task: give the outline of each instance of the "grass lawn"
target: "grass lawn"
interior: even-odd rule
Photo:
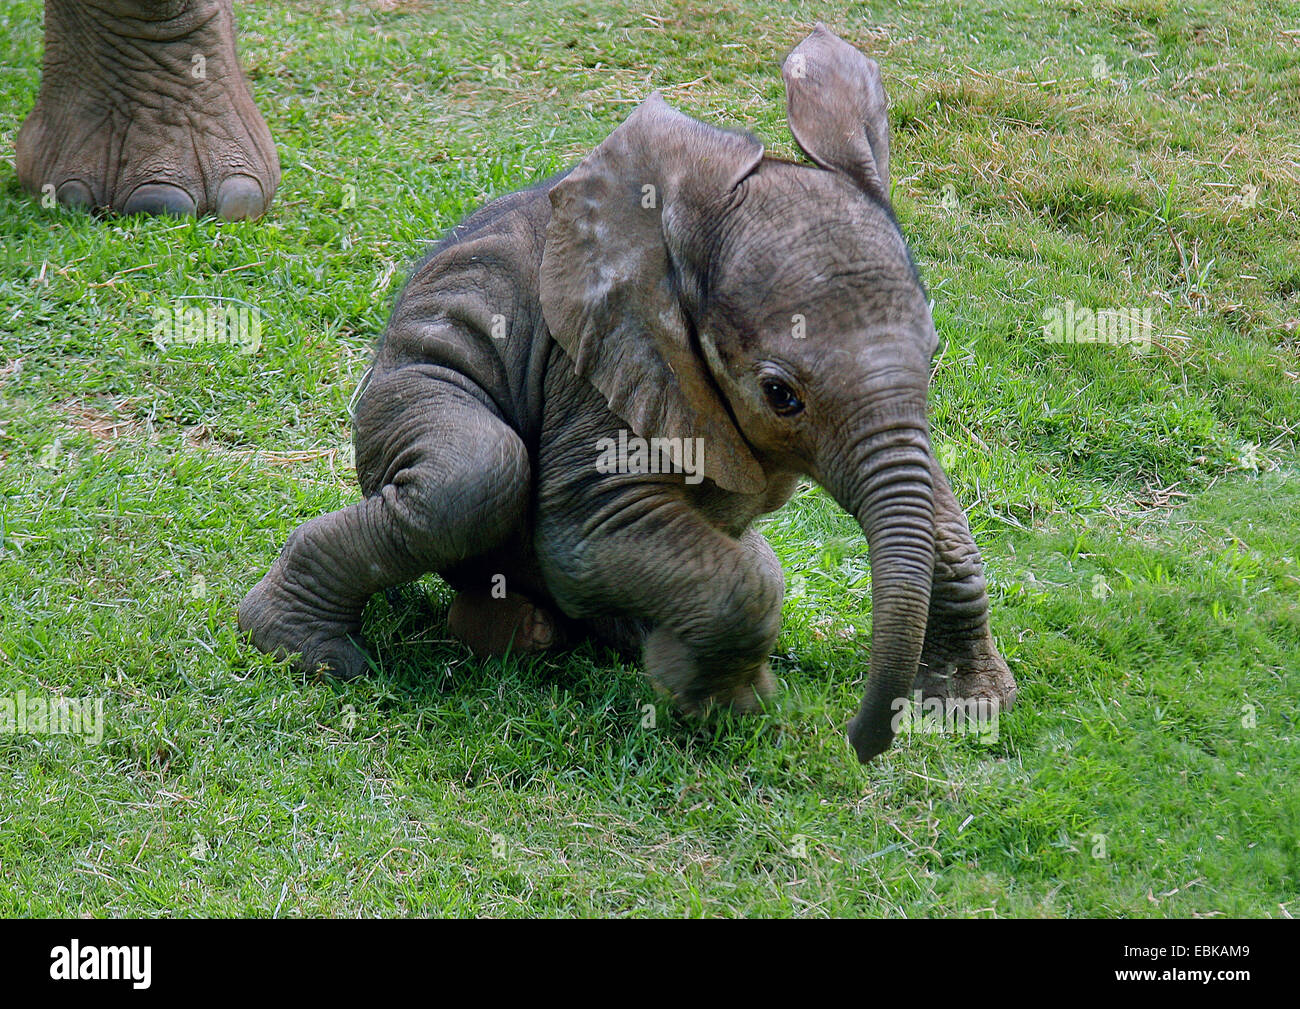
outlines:
[[[0,915],[1291,916],[1300,914],[1300,454],[1300,6],[1008,0],[991,4],[727,3],[237,3],[243,62],[280,150],[284,179],[269,216],[257,223],[93,218],[42,207],[18,189],[11,143],[38,87],[42,4],[18,0],[0,10],[0,696],[103,698],[103,741],[54,735],[0,734]],[[893,202],[931,292],[942,341],[931,391],[934,441],[987,560],[995,633],[1022,689],[995,742],[914,733],[864,770],[843,739],[865,676],[871,609],[865,544],[854,522],[811,486],[765,524],[790,585],[775,666],[781,689],[768,715],[695,729],[660,706],[652,728],[642,710],[653,696],[637,670],[593,646],[532,661],[477,662],[444,634],[448,591],[434,577],[372,602],[366,620],[382,671],[347,685],[297,676],[240,640],[234,610],[298,523],[356,500],[347,406],[409,266],[438,235],[483,201],[572,164],[655,87],[685,113],[760,134],[776,154],[797,154],[785,123],[778,62],[818,19],[879,58],[891,100]],[[261,348],[154,343],[153,312],[197,299],[237,298],[262,312]],[[1066,305],[1151,314],[1150,348],[1047,342],[1044,313]]]

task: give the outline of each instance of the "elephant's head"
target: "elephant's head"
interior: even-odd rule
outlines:
[[[790,471],[809,474],[858,520],[866,534],[873,576],[873,644],[865,697],[848,735],[862,762],[891,745],[893,702],[911,690],[923,645],[934,561],[933,501],[927,414],[928,368],[937,342],[926,298],[890,208],[886,100],[876,63],[820,26],[788,56],[783,68],[791,133],[816,166],[766,158],[757,139],[704,125],[671,109],[655,94],[551,191],[552,214],[541,272],[542,304],[549,330],[618,414],[643,438],[704,438],[704,474],[725,490],[760,493],[771,474]]]

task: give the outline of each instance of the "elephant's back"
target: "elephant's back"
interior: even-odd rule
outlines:
[[[540,392],[550,343],[541,312],[537,279],[550,215],[549,189],[561,175],[532,187],[505,195],[477,210],[443,237],[417,265],[396,302],[384,334],[376,348],[372,371],[379,373],[413,365],[446,369],[477,386],[531,447],[540,423]]]

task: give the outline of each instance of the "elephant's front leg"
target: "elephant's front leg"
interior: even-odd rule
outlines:
[[[653,625],[643,650],[646,673],[686,714],[701,715],[716,707],[753,711],[772,687],[767,660],[778,634],[784,583],[779,562],[763,537],[751,529],[736,540],[715,528],[675,494],[672,484],[592,484],[580,491],[581,503],[566,495],[543,495],[537,543],[548,586],[563,610],[571,617],[588,619],[613,616],[639,618]],[[574,521],[573,515],[588,515],[586,521]]]
[[[702,714],[717,706],[744,712],[756,711],[773,688],[768,659],[778,636],[784,589],[782,569],[768,542],[752,528],[735,541],[723,536],[717,550],[699,558],[705,566],[704,577],[680,597],[687,600],[702,588],[701,597],[688,607],[669,607],[645,641],[644,660],[647,675],[687,713]]]
[[[1016,695],[1016,683],[993,641],[989,624],[989,606],[981,557],[972,537],[966,517],[937,461],[930,461],[934,491],[935,565],[925,640],[916,682],[925,697],[976,698],[996,699],[1003,710],[1011,707]]]

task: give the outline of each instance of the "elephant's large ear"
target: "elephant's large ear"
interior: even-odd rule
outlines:
[[[887,202],[889,194],[889,140],[886,97],[877,63],[818,23],[813,32],[792,51],[781,68],[786,87],[788,120],[794,138],[806,154],[819,166],[846,174],[863,190]]]
[[[540,270],[541,305],[548,328],[582,374],[605,396],[612,411],[643,438],[703,438],[703,474],[728,491],[754,493],[765,486],[764,472],[735,425],[700,352],[689,315],[692,292],[698,292],[707,254],[698,247],[710,224],[730,206],[736,186],[758,165],[764,150],[756,139],[710,127],[670,109],[656,92],[549,193],[553,209]]]

